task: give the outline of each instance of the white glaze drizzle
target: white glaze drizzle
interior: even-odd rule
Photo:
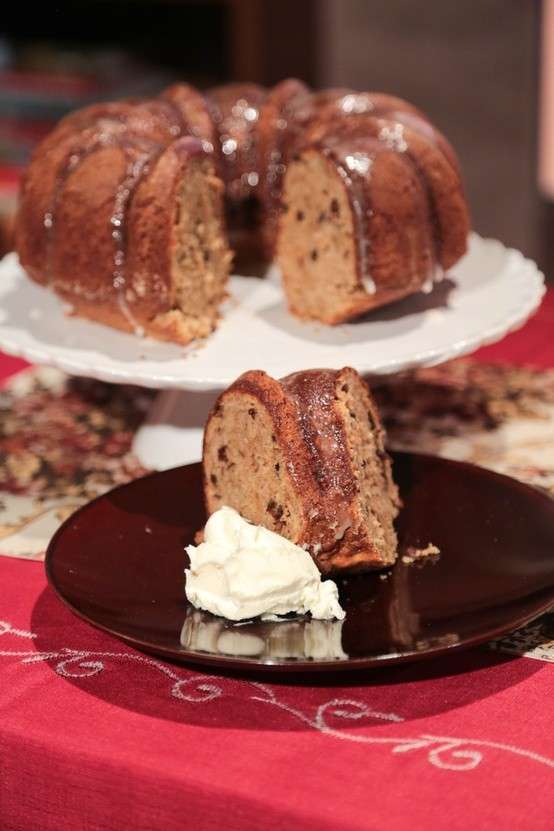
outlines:
[[[367,154],[359,152],[353,152],[353,153],[346,155],[344,160],[345,164],[349,171],[363,175],[367,173],[371,168],[373,161]]]
[[[356,195],[354,183],[349,171],[354,172],[354,175],[359,175],[360,168],[354,168],[350,167],[350,171],[343,165],[340,160],[335,159],[336,166],[348,189],[350,203],[353,211],[356,229],[356,241],[360,282],[367,293],[376,294],[377,287],[370,273],[370,245],[366,232],[364,219],[369,215],[369,211],[364,209],[360,200]],[[373,160],[367,156],[367,164],[362,165],[367,173],[370,169]],[[363,155],[358,153],[357,157]]]
[[[150,158],[150,155],[142,155],[129,162],[127,171],[116,192],[113,212],[110,221],[112,228],[112,238],[115,242],[114,263],[114,269],[112,275],[112,284],[117,293],[117,301],[120,310],[137,336],[144,336],[144,329],[138,323],[129,306],[127,295],[125,268],[126,261],[125,238],[125,217],[130,198],[139,180],[146,169]]]
[[[384,124],[379,131],[378,136],[379,140],[383,142],[388,148],[396,152],[405,153],[408,149],[408,144],[405,139],[404,132],[404,126],[399,122],[395,122],[392,124]]]
[[[370,113],[375,109],[375,105],[371,98],[364,94],[354,93],[349,93],[339,100],[337,107],[343,114],[355,114]]]
[[[377,290],[377,287],[374,280],[369,276],[366,275],[362,277],[362,284],[366,292],[371,295],[375,294]]]

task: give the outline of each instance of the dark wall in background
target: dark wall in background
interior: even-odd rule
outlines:
[[[472,3],[449,0],[325,0],[321,4],[319,81],[324,85],[335,84],[393,92],[419,105],[449,137],[460,156],[475,227],[481,234],[496,237],[543,261],[544,255],[539,222],[541,210],[536,185],[537,79],[540,4],[531,0],[484,0]]]

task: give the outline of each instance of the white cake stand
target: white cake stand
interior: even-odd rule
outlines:
[[[308,367],[339,368],[348,364],[364,374],[383,375],[417,367],[434,365],[470,352],[521,326],[539,305],[544,292],[544,279],[534,262],[494,240],[484,240],[473,233],[467,255],[430,294],[422,293],[374,312],[359,321],[334,327],[300,322],[287,313],[276,267],[271,268],[265,280],[236,276],[231,279],[231,292],[220,327],[207,341],[186,348],[133,336],[87,321],[66,316],[57,296],[27,279],[14,253],[0,261],[0,349],[36,363],[53,365],[69,373],[115,383],[126,383],[161,389],[145,424],[137,433],[134,449],[144,466],[161,470],[200,459],[202,429],[211,404],[219,391],[248,369],[261,368],[277,378]]]

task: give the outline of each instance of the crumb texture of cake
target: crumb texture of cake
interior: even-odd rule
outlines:
[[[432,543],[430,543],[423,547],[419,547],[409,546],[404,554],[402,555],[401,560],[405,565],[430,561],[437,561],[440,556],[440,549]]]
[[[176,316],[182,343],[209,335],[217,323],[220,303],[225,296],[228,273],[232,256],[225,239],[223,228],[223,187],[216,175],[212,165],[206,158],[192,165],[187,175],[182,179],[175,203],[175,211],[170,249],[173,292],[171,298],[172,311],[157,314],[152,323],[162,334],[166,325],[172,326],[171,319]]]
[[[367,385],[352,368],[339,370],[307,370],[276,380],[261,371],[251,371],[244,374],[219,397],[207,423],[204,436],[203,469],[206,505],[209,516],[224,505],[232,507],[248,520],[278,533],[309,551],[322,574],[357,572],[388,566],[396,561],[397,545],[394,522],[399,506],[398,494],[392,478],[390,461],[385,451],[383,430]]]
[[[233,254],[251,261],[278,258],[289,308],[297,316],[335,325],[420,290],[428,290],[466,251],[469,217],[456,156],[447,141],[415,106],[389,95],[340,89],[313,92],[300,81],[290,78],[269,89],[253,84],[227,84],[202,93],[187,84],[176,83],[152,99],[107,102],[83,108],[63,118],[37,148],[23,178],[16,224],[16,250],[29,278],[55,291],[79,315],[128,331],[183,343],[208,335],[216,325]]]

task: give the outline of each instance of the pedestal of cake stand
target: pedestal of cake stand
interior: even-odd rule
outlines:
[[[162,470],[194,462],[201,460],[203,431],[208,414],[218,395],[218,391],[200,392],[173,389],[158,392],[145,421],[135,434],[132,449],[143,466],[149,469]]]

